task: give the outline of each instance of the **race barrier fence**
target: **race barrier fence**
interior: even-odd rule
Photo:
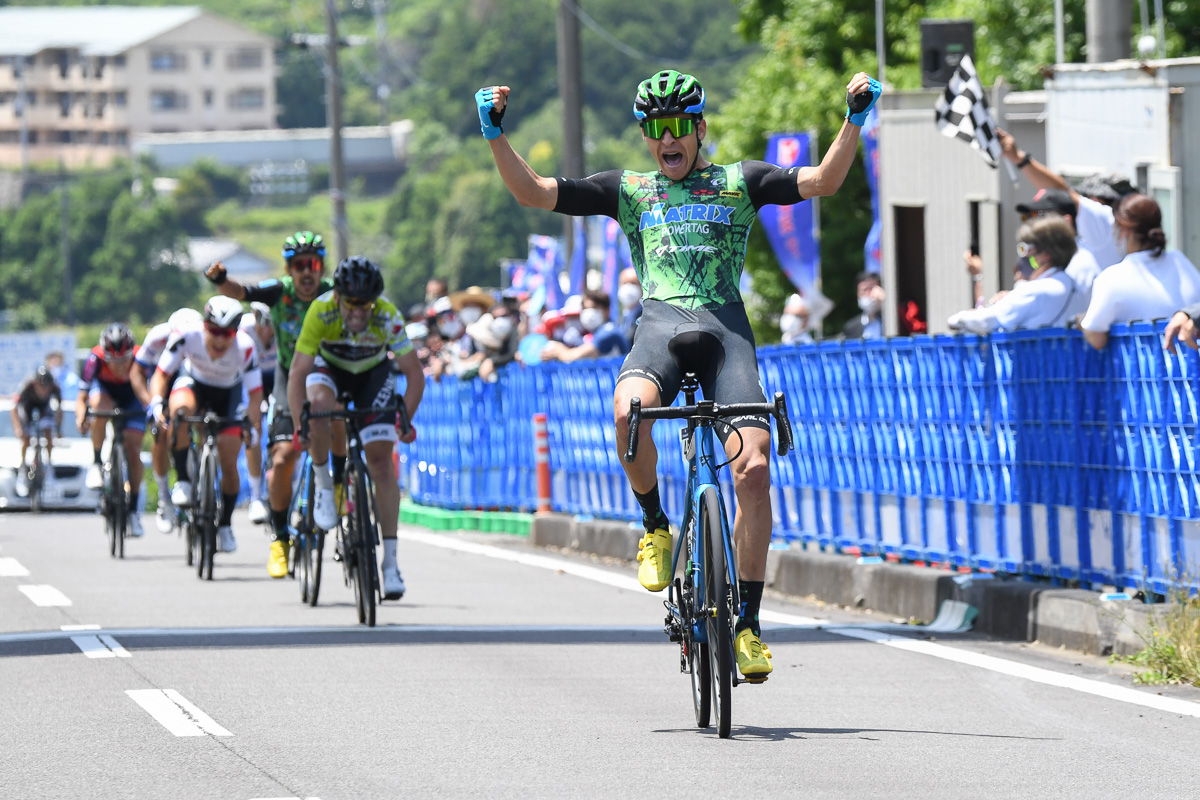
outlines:
[[[1200,563],[1200,461],[1196,438],[1200,407],[1200,362],[1192,350],[1173,355],[1161,350],[1161,324],[1137,323],[1115,328],[1105,351],[1093,351],[1076,330],[1047,329],[978,336],[927,336],[759,348],[759,369],[769,398],[778,389],[788,398],[796,448],[786,457],[771,456],[775,538],[1011,574],[1165,592],[1176,582],[1198,585],[1195,566]],[[404,456],[404,481],[417,503],[453,509],[484,508],[534,510],[539,503],[533,415],[546,414],[554,510],[626,521],[641,518],[617,457],[611,402],[619,359],[507,368],[498,382],[430,380],[419,416],[420,437]],[[655,424],[661,494],[668,514],[679,520],[685,476],[676,423]],[[732,508],[732,485],[723,487]]]

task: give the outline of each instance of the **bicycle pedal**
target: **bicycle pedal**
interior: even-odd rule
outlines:
[[[761,676],[752,678],[744,677],[738,682],[740,683],[756,684],[755,685],[764,683],[768,680],[768,676]]]

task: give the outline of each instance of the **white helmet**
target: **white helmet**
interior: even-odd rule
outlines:
[[[269,324],[271,320],[271,314],[270,307],[261,302],[255,301],[250,304],[253,313],[256,319],[256,323],[260,325],[265,324]]]
[[[191,308],[180,308],[169,317],[167,322],[172,330],[181,330],[203,320],[203,315],[199,312]]]
[[[204,320],[222,328],[232,330],[238,328],[240,320],[244,312],[241,302],[218,294],[207,301],[204,311]]]

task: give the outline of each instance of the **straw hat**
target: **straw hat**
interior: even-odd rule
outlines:
[[[461,311],[464,306],[471,305],[481,306],[486,311],[492,307],[495,302],[494,295],[478,286],[471,286],[466,289],[455,292],[449,295],[450,304],[455,311]]]

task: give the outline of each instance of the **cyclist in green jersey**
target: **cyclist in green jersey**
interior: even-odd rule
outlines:
[[[618,452],[627,440],[627,414],[631,398],[640,397],[644,406],[669,405],[677,395],[682,377],[666,346],[679,326],[698,327],[715,335],[724,347],[724,364],[701,378],[704,396],[719,403],[765,402],[757,368],[754,340],[739,290],[747,236],[762,205],[786,205],[836,193],[854,162],[861,125],[882,92],[880,84],[861,72],[847,83],[847,119],[819,166],[784,169],[757,160],[717,166],[706,159],[701,146],[707,132],[704,89],[695,77],[666,69],[639,84],[633,110],[657,170],[645,173],[614,170],[579,179],[541,177],[513,150],[501,128],[510,87],[489,85],[475,93],[481,128],[505,185],[522,205],[573,215],[605,215],[618,221],[629,241],[634,265],[644,291],[643,310],[635,343],[621,370],[613,399]],[[724,434],[726,450],[731,459],[737,502],[734,527],[742,605],[735,648],[739,669],[748,678],[763,678],[771,671],[770,654],[762,645],[758,616],[772,527],[769,464],[770,428],[766,417],[745,417],[732,421],[740,436]],[[620,460],[643,512],[645,534],[639,546],[639,581],[650,591],[660,591],[670,583],[672,552],[669,522],[660,503],[656,472],[657,454],[649,434],[652,422],[643,422],[637,459],[631,464]]]
[[[271,469],[268,478],[268,494],[273,535],[268,564],[268,573],[277,579],[286,576],[290,543],[287,514],[291,502],[293,470],[298,454],[292,447],[293,422],[288,403],[287,391],[289,371],[306,312],[314,300],[333,288],[333,279],[325,275],[324,264],[326,249],[322,236],[309,231],[299,231],[285,239],[282,249],[286,274],[282,279],[270,279],[249,287],[229,277],[223,264],[215,263],[205,273],[220,294],[245,302],[261,302],[269,307],[278,351],[273,383],[268,391],[274,403],[268,434]],[[336,437],[334,445],[334,469],[339,475],[345,464],[345,441]],[[264,374],[264,386],[269,382]]]

